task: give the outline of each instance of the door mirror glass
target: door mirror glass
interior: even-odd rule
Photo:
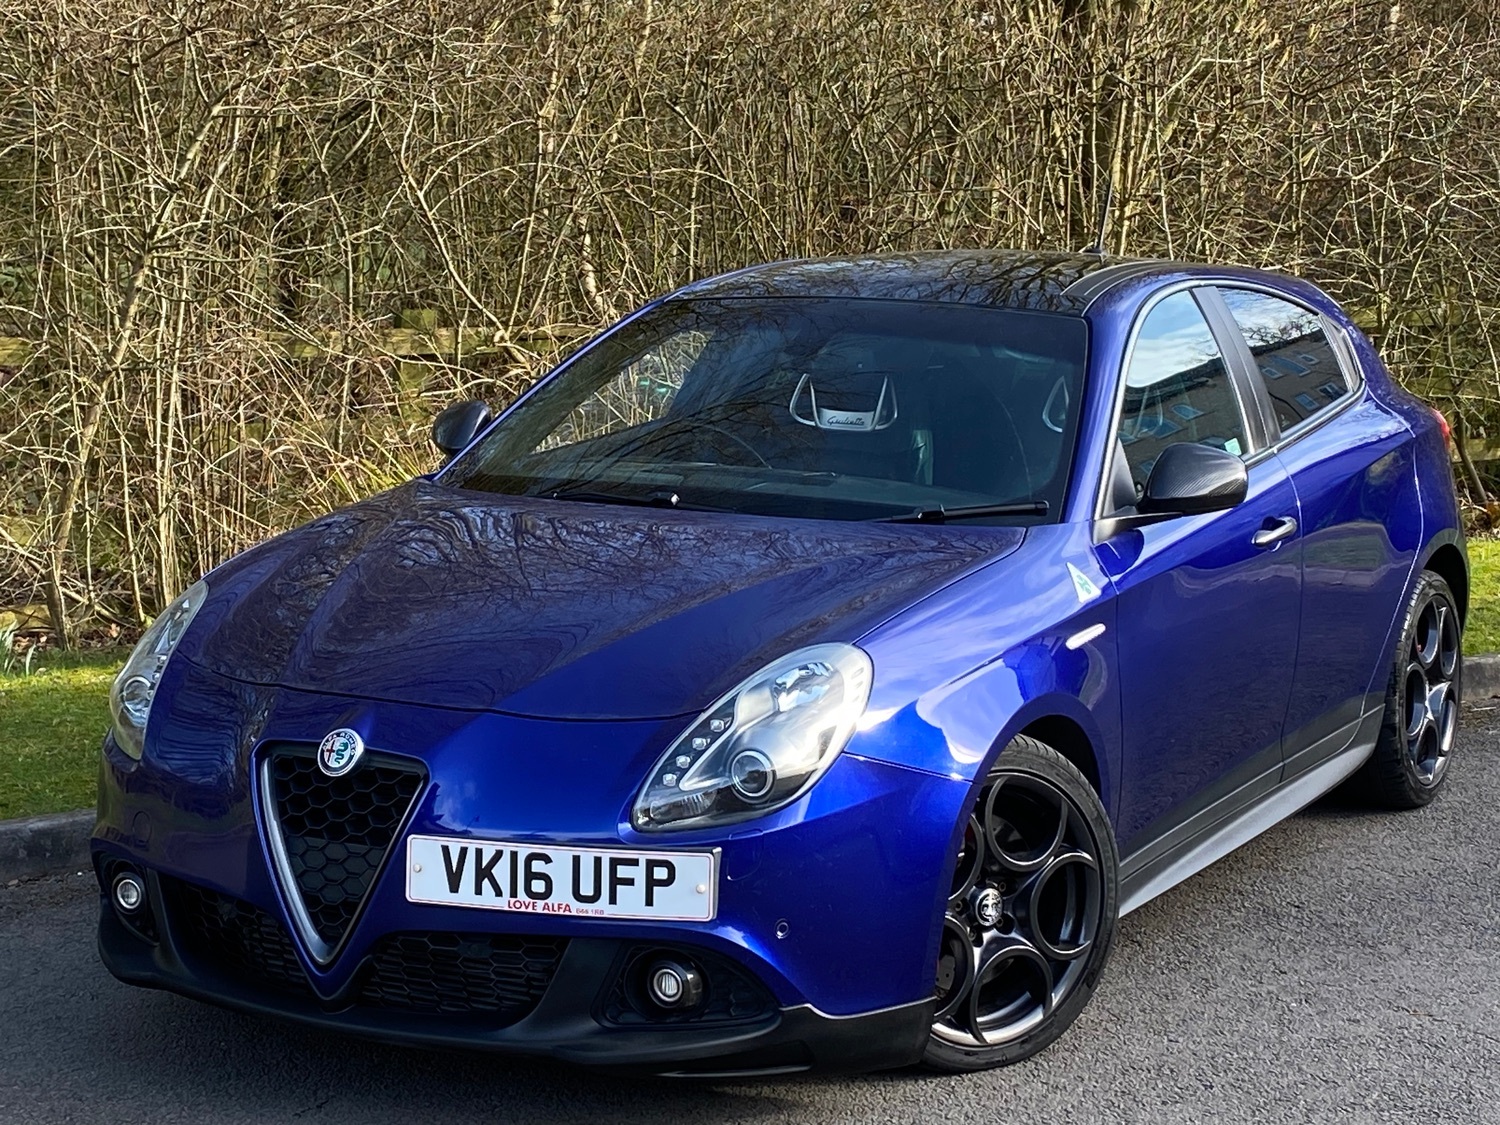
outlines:
[[[439,413],[432,426],[431,438],[435,446],[450,459],[469,444],[489,423],[493,417],[492,412],[486,403],[476,400],[467,400],[451,404]]]
[[[1234,507],[1245,499],[1248,486],[1247,469],[1242,459],[1229,451],[1209,445],[1182,442],[1167,446],[1158,454],[1137,507],[1141,514],[1186,515],[1225,510]]]

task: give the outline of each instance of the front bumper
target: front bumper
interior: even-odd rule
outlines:
[[[395,1041],[491,1048],[665,1072],[820,1068],[873,1069],[913,1062],[927,1039],[944,884],[968,782],[845,753],[805,798],[784,810],[715,835],[677,833],[648,837],[632,831],[625,815],[636,786],[682,722],[572,723],[420,708],[238,683],[181,661],[168,666],[142,760],[127,760],[105,741],[93,852],[107,890],[107,865],[127,862],[148,879],[153,914],[150,939],[128,930],[107,903],[99,930],[105,964],[123,981]],[[272,990],[253,973],[227,974],[222,959],[192,944],[163,900],[163,888],[181,884],[255,910],[258,925],[294,935],[284,887],[274,878],[254,776],[267,747],[311,743],[341,724],[357,726],[370,747],[421,761],[428,777],[336,958],[320,963],[293,937],[278,956],[300,987]],[[409,902],[399,859],[411,834],[638,848],[718,848],[721,853],[718,915],[709,923],[571,919]],[[412,933],[487,940],[555,941],[567,945],[544,993],[522,1017],[487,1020],[471,1013],[379,1009],[357,1001],[372,962],[393,937]],[[622,958],[649,946],[685,949],[708,961],[718,959],[754,983],[766,1002],[749,1017],[669,1026],[623,1026],[600,1016],[600,1005]]]
[[[166,990],[221,1006],[397,1044],[489,1050],[554,1058],[573,1063],[674,1076],[763,1076],[808,1070],[861,1071],[910,1065],[920,1059],[933,1019],[933,1001],[925,1000],[853,1016],[830,1016],[808,1005],[770,1006],[746,1019],[654,1027],[613,1027],[599,1018],[602,1000],[609,995],[628,959],[629,943],[618,939],[574,938],[566,942],[552,978],[537,1004],[518,1020],[497,1023],[433,1011],[392,1010],[364,1004],[357,971],[346,989],[329,998],[275,984],[274,970],[257,981],[195,953],[178,912],[170,908],[170,880],[144,870],[148,906],[142,917],[128,925],[102,894],[98,949],[109,972],[125,983]]]

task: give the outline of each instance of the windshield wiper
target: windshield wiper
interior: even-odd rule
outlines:
[[[964,505],[953,507],[936,506],[920,508],[908,513],[882,518],[876,522],[912,523],[943,523],[949,521],[996,516],[1046,515],[1050,506],[1045,500],[1016,503]]]
[[[566,489],[538,494],[548,499],[590,502],[594,503],[700,511],[724,511],[725,509],[683,503],[676,492],[661,491],[642,496],[577,489]]]

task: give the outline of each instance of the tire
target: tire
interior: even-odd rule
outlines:
[[[1096,793],[1078,769],[1050,746],[1020,735],[1003,750],[981,788],[955,863],[939,948],[936,1017],[922,1063],[943,1072],[968,1072],[1020,1062],[1042,1050],[1064,1032],[1090,1000],[1111,951],[1118,915],[1118,857],[1113,831]]]
[[[1402,810],[1424,807],[1437,796],[1446,780],[1459,720],[1463,666],[1461,624],[1453,593],[1444,579],[1432,571],[1422,571],[1406,605],[1387,688],[1383,722],[1373,755],[1351,780],[1351,790],[1361,798],[1380,807]]]

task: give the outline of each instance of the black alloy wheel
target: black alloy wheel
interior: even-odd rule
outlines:
[[[1071,1023],[1090,998],[1110,952],[1118,913],[1117,854],[1112,830],[1094,789],[1076,768],[1052,748],[1023,735],[1007,746],[985,781],[965,829],[954,870],[939,948],[936,978],[937,1010],[924,1062],[946,1071],[969,1071],[1021,1061],[1047,1046]]]
[[[1425,806],[1436,796],[1446,778],[1457,735],[1462,689],[1462,624],[1453,593],[1443,577],[1426,570],[1420,575],[1406,608],[1386,695],[1384,720],[1374,753],[1354,779],[1355,786],[1380,805],[1400,810]]]

